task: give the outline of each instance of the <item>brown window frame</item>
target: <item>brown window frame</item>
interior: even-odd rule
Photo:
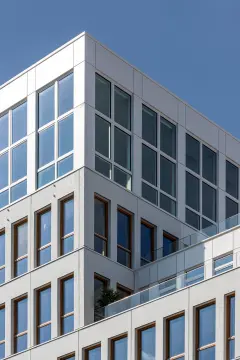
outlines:
[[[38,329],[42,327],[44,327],[48,325],[52,325],[52,317],[51,315],[51,320],[41,324],[39,324],[39,309],[40,311],[39,305],[39,301],[40,295],[39,297],[40,292],[45,290],[49,288],[51,289],[51,283],[49,283],[35,290],[36,292],[36,345],[40,344],[39,342]],[[51,307],[51,304],[50,305]]]
[[[5,338],[4,339],[0,341],[0,345],[5,344],[6,344],[6,310],[5,303],[1,304],[0,305],[0,310],[3,310],[4,308],[5,312],[5,325],[4,323],[5,327]]]
[[[18,227],[26,223],[28,224],[28,217],[24,217],[24,218],[20,220],[13,225],[14,237],[14,277],[18,276],[17,275],[16,273],[17,267],[17,262],[27,258],[28,260],[28,253],[19,257],[16,256],[18,252],[18,230],[17,232]],[[28,238],[27,241],[28,243]]]
[[[52,205],[49,205],[45,207],[44,208],[37,212],[36,216],[37,224],[37,239],[36,244],[37,249],[36,253],[37,267],[42,265],[39,264],[39,255],[41,251],[49,247],[51,247],[52,242],[52,238],[51,241],[51,242],[41,247],[39,246],[40,244],[40,236],[41,238],[40,229],[40,217],[44,214],[50,211],[50,212],[52,211],[51,206]],[[52,222],[52,217],[51,219]],[[51,215],[52,216],[52,212]]]
[[[103,256],[109,257],[108,256],[108,242],[109,236],[108,221],[109,211],[108,207],[109,205],[109,201],[106,199],[95,193],[94,196],[94,211],[95,209],[95,199],[96,199],[104,204],[105,218],[105,231],[106,237],[103,236],[95,232],[95,223],[94,226],[94,238],[95,236],[97,237],[103,241],[105,242],[106,255]],[[95,222],[95,219],[94,220]]]
[[[234,292],[227,295],[226,296],[226,349],[227,359],[230,359],[230,347],[229,345],[231,340],[235,340],[235,334],[234,336],[230,336],[230,329],[231,325],[230,320],[231,315],[230,310],[230,302],[231,298],[235,298],[235,292]],[[235,300],[236,302],[236,299]],[[236,307],[236,304],[235,305]]]
[[[141,340],[141,333],[144,331],[154,327],[156,330],[156,323],[154,322],[149,324],[148,324],[141,327],[137,329],[136,328],[137,336],[137,360],[141,360],[142,341]]]
[[[72,352],[72,353],[56,358],[59,360],[66,360],[72,358],[74,356],[75,358],[75,352]]]
[[[179,239],[179,238],[171,234],[164,230],[163,233],[163,237],[167,238],[168,239],[174,243],[174,251],[172,253],[176,252],[178,250],[177,247],[177,242]],[[164,245],[163,246],[164,248]]]
[[[20,333],[17,333],[17,315],[17,306],[18,302],[23,301],[21,300],[27,299],[28,301],[28,295],[26,294],[24,295],[23,295],[18,298],[14,299],[13,308],[14,306],[14,354],[17,354],[16,343],[16,339],[21,336],[26,335],[28,336],[28,329]]]
[[[70,316],[74,316],[74,308],[72,312],[65,314],[63,313],[64,305],[64,292],[63,287],[64,281],[71,279],[74,281],[74,273],[72,273],[60,279],[60,335],[64,335],[63,330],[63,319],[64,319]]]
[[[119,290],[122,291],[126,293],[128,293],[128,295],[127,295],[123,298],[122,299],[126,298],[127,297],[132,295],[133,294],[133,290],[130,289],[126,287],[119,283],[117,283],[116,290],[119,291]]]
[[[151,229],[151,260],[148,260],[142,257],[142,253],[141,256],[141,262],[142,260],[145,261],[146,263],[150,263],[154,261],[155,259],[155,250],[154,252],[155,244],[155,226],[149,222],[144,219],[141,219],[141,225],[143,225]],[[142,242],[142,239],[141,240]]]
[[[85,360],[89,360],[89,353],[92,349],[93,350],[97,348],[101,348],[101,342],[100,342],[98,343],[97,343],[88,347],[84,349],[84,353],[85,357],[84,355]]]
[[[123,214],[128,216],[130,220],[129,223],[129,228],[128,232],[129,238],[129,249],[126,248],[121,245],[118,244],[118,238],[117,241],[117,250],[120,249],[123,251],[127,252],[129,255],[129,260],[128,265],[124,265],[130,268],[132,268],[132,237],[133,219],[133,214],[127,210],[121,207],[118,207],[117,209],[117,213],[120,212]]]
[[[64,255],[63,250],[63,246],[64,240],[72,236],[74,236],[74,230],[73,228],[73,232],[69,233],[66,235],[64,235],[64,204],[69,201],[73,200],[74,203],[74,195],[73,193],[69,195],[60,200],[60,256]]]
[[[199,358],[199,352],[206,349],[213,347],[214,347],[216,348],[216,338],[214,343],[210,343],[201,347],[199,347],[199,314],[200,310],[209,306],[214,305],[215,305],[215,311],[216,309],[216,302],[217,301],[213,300],[196,307],[195,309],[196,327],[195,332],[196,336],[195,341],[195,345],[196,359],[198,360]],[[216,328],[215,330],[215,338],[216,336]],[[215,319],[215,326],[216,324],[216,317]]]
[[[0,236],[4,235],[5,237],[4,242],[5,240],[5,248],[6,246],[6,237],[5,228],[1,229],[0,230]],[[5,261],[4,265],[0,266],[0,270],[1,270],[5,269],[6,265],[6,248],[5,251],[5,255],[4,253]],[[0,308],[1,310],[1,305]]]
[[[169,345],[170,341],[170,321],[181,317],[184,316],[184,321],[185,319],[185,312],[183,311],[178,313],[177,313],[167,318],[166,319],[166,355],[166,360],[176,360],[183,357],[185,358],[185,352],[171,357],[170,356],[169,351],[170,353]],[[185,346],[184,347],[185,349]]]
[[[128,335],[129,334],[126,333],[122,334],[110,339],[110,360],[114,360],[115,358],[114,348],[114,344],[115,342],[124,338],[127,338],[128,340]]]

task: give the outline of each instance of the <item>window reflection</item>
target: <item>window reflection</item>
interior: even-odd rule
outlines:
[[[128,340],[127,336],[123,336],[115,340],[112,340],[112,347],[113,351],[112,356],[112,360],[122,360],[122,359],[126,360],[128,359],[127,352]]]
[[[0,189],[2,189],[7,186],[8,186],[8,152],[7,152],[0,156]]]
[[[185,317],[183,314],[182,316],[178,316],[172,319],[167,320],[167,334],[168,342],[167,346],[168,354],[167,358],[171,358],[175,356],[184,356],[185,348]]]
[[[54,85],[52,85],[45,90],[39,93],[38,98],[38,114],[39,128],[54,120],[55,115],[54,114]]]
[[[66,118],[58,122],[58,155],[59,157],[73,150],[73,115],[71,115]]]
[[[61,301],[61,334],[65,334],[74,330],[74,278],[75,277],[71,276],[69,278],[63,279],[61,284],[62,288]]]
[[[14,143],[27,135],[27,101],[16,108],[12,110],[12,143]]]
[[[131,267],[131,219],[131,215],[124,210],[122,209],[118,209],[118,213],[117,234],[117,244],[118,250],[117,261],[123,265],[130,267]]]
[[[17,146],[12,149],[12,182],[14,182],[26,176],[27,174],[27,142],[22,143],[22,144]]]
[[[59,79],[58,88],[58,98],[59,96],[58,103],[58,116],[59,116],[65,113],[73,108],[73,73],[71,73],[71,74],[67,76],[60,80]]]
[[[155,326],[152,326],[146,329],[140,330],[138,331],[140,332],[139,335],[139,359],[142,360],[155,360]]]
[[[28,301],[27,297],[25,297],[15,301],[15,334],[14,349],[15,353],[25,350],[27,347],[27,339],[28,319]]]
[[[38,308],[37,309],[38,314],[37,333],[37,343],[40,344],[51,339],[51,306],[48,305],[51,304],[51,287],[47,287],[38,291],[37,304]]]
[[[54,160],[54,126],[52,126],[44,130],[39,133],[39,146],[38,163],[39,167],[41,167]]]

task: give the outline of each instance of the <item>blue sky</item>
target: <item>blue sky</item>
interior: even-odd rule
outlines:
[[[0,0],[0,85],[81,32],[85,30],[144,72],[176,94],[198,110],[240,139],[240,113],[239,109],[240,99],[240,0],[82,0]]]

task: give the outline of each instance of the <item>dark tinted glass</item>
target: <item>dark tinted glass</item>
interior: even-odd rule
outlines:
[[[164,210],[175,216],[176,216],[176,203],[175,201],[171,199],[167,196],[161,193],[160,196],[160,207]]]
[[[127,173],[123,171],[117,167],[115,165],[114,170],[114,181],[121,185],[129,190],[131,190],[131,176]]]
[[[131,170],[131,138],[129,135],[115,127],[114,132],[114,138],[115,136],[114,143],[114,161],[125,168],[129,170]]]
[[[171,238],[165,234],[163,234],[163,256],[166,256],[176,251],[177,249],[177,240]]]
[[[174,197],[176,196],[176,165],[167,159],[165,157],[161,156],[160,173],[160,184],[161,190],[162,190],[167,193]]]
[[[101,347],[99,347],[89,350],[88,351],[88,360],[101,360]]]
[[[15,201],[19,199],[27,194],[27,180],[23,181],[24,182],[19,183],[11,188],[11,202]]]
[[[228,360],[232,360],[235,359],[235,339],[231,340],[229,342],[229,356]]]
[[[200,229],[200,218],[198,214],[197,216],[197,214],[193,212],[188,209],[186,209],[186,223],[197,229]]]
[[[26,176],[27,174],[27,142],[22,143],[22,144],[17,146],[12,149],[12,182],[14,182]]]
[[[95,83],[95,108],[106,116],[111,117],[111,83],[102,77],[100,75],[96,74]]]
[[[5,233],[0,233],[0,267],[4,265],[5,265]]]
[[[142,197],[156,205],[158,204],[158,194],[157,190],[156,190],[150,186],[142,182]]]
[[[141,226],[141,257],[148,261],[153,261],[153,254],[154,248],[153,250],[154,242],[153,233],[154,229],[142,223]]]
[[[13,143],[19,140],[27,135],[27,102],[26,102],[21,105],[14,109],[13,108],[12,115],[12,143]]]
[[[234,165],[228,161],[226,161],[226,192],[233,196],[233,197],[238,198],[238,191],[239,193],[238,186],[239,173],[238,167]]]
[[[202,214],[207,217],[214,221],[216,221],[216,190],[203,182],[202,185]]]
[[[8,133],[9,129],[8,120],[8,114],[1,116],[0,119],[0,151],[7,147],[8,145]]]
[[[202,150],[203,160],[202,158],[203,164],[202,173],[203,177],[214,184],[216,184],[216,178],[217,158],[217,154],[206,146],[204,145],[203,144]]]
[[[110,123],[107,121],[96,115],[95,120],[95,150],[105,156],[109,158],[110,158]]]
[[[58,86],[58,116],[59,116],[72,109],[73,107],[73,75],[71,72],[71,74],[65,77],[59,81]]]
[[[199,174],[200,168],[200,145],[199,141],[198,141],[192,137],[190,135],[186,134],[186,167],[187,167],[195,172]]]
[[[120,248],[118,248],[117,251],[117,262],[118,262],[123,265],[129,267],[131,266],[131,258],[129,252],[126,251]]]
[[[55,176],[55,166],[53,165],[45,169],[38,173],[38,188],[39,188],[45,185],[54,180]],[[63,162],[65,160],[64,158]]]
[[[9,190],[7,190],[1,193],[0,194],[0,208],[4,207],[4,206],[8,205],[9,201]],[[0,177],[1,179],[1,174]]]
[[[121,125],[129,130],[131,130],[131,97],[127,93],[115,86],[114,91],[114,120]]]
[[[118,221],[117,236],[117,240],[118,244],[128,249],[130,249],[130,230],[131,218],[130,216],[119,211],[118,212]]]
[[[142,178],[150,183],[154,185],[156,185],[157,179],[157,153],[148,147],[144,145],[142,145]]]
[[[39,325],[45,323],[49,321],[51,321],[51,289],[50,287],[39,291]]]
[[[160,145],[161,151],[165,152],[168,155],[174,158],[176,158],[176,126],[162,117],[161,118],[161,127],[160,132],[161,136]]]
[[[101,158],[97,156],[95,156],[95,170],[102,174],[103,175],[109,178],[111,178],[111,164]]]
[[[60,177],[68,173],[73,170],[73,155],[71,155],[58,162],[57,169],[57,176]]]
[[[44,130],[39,133],[39,145],[38,162],[38,166],[41,167],[54,160],[54,126],[51,126],[51,127]]]
[[[169,320],[169,356],[171,357],[184,353],[185,344],[185,318],[186,317],[182,316],[171,320]]]
[[[156,147],[157,145],[157,114],[153,111],[147,107],[143,105],[142,110],[142,137],[143,139],[151,144]]]
[[[7,152],[0,156],[0,189],[4,188],[4,187],[8,186],[8,152]]]
[[[186,205],[198,211],[199,211],[199,205],[200,207],[199,200],[199,190],[200,192],[199,185],[199,179],[196,177],[187,172],[186,173]]]
[[[95,197],[94,204],[95,202],[94,209],[94,229],[95,233],[96,233],[105,237],[106,237],[106,203],[96,198]]]
[[[28,326],[28,300],[29,299],[25,298],[21,300],[16,302],[16,317],[17,315],[16,322],[16,328],[17,334],[21,333],[27,330]]]
[[[73,115],[71,115],[66,118],[58,122],[58,155],[59,157],[73,150]]]
[[[126,360],[128,359],[127,352],[127,348],[128,344],[127,337],[125,337],[118,340],[114,341],[113,346],[113,352],[114,350],[113,359],[116,360],[120,360],[124,359]]]
[[[54,85],[52,85],[52,86],[48,88],[40,93],[39,92],[38,105],[39,119],[38,117],[39,124],[39,128],[53,120],[54,120]]]
[[[74,231],[74,201],[73,199],[69,199],[69,200],[63,202],[63,234],[64,236]]]
[[[226,198],[226,219],[227,219],[237,214],[238,214],[238,203],[234,202],[234,201],[227,197]]]
[[[140,360],[144,360],[148,359],[155,360],[155,327],[151,327],[151,328],[141,331],[140,337],[141,345],[139,350],[140,352],[139,356]]]
[[[207,306],[198,310],[199,312],[199,347],[201,347],[205,345],[210,344],[215,342],[215,304],[211,304],[213,305]]]

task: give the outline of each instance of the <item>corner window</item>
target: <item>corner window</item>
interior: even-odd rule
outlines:
[[[111,116],[111,83],[107,80],[98,74],[96,74],[95,81],[95,106],[96,110],[110,118]]]
[[[155,325],[149,325],[148,327],[138,330],[138,358],[139,360],[143,360],[148,359],[155,360],[155,346],[156,341],[155,336]]]
[[[4,230],[1,230],[0,233],[0,285],[4,283],[5,281],[5,234]]]
[[[176,126],[162,117],[161,118],[161,130],[160,128],[161,138],[160,143],[161,147],[161,151],[175,159],[176,159]]]
[[[111,340],[111,360],[120,360],[124,359],[127,360],[128,358],[128,340],[127,335],[123,335]]]
[[[28,300],[27,296],[25,296],[14,301],[14,353],[17,353],[26,350],[28,346],[27,341],[28,343]]]
[[[154,146],[157,147],[157,113],[152,110],[144,105],[142,105],[142,138],[149,143]]]
[[[186,134],[186,167],[195,172],[198,174],[200,173],[200,145],[199,141],[198,141],[188,134]]]
[[[238,199],[239,191],[239,184],[238,186],[239,178],[239,171],[237,166],[228,161],[226,161],[226,192],[237,199]]]
[[[51,260],[51,210],[52,209],[48,208],[37,214],[37,266],[43,265]]]
[[[40,344],[47,341],[51,339],[51,286],[47,286],[43,288],[39,290],[38,289],[36,294],[37,306],[37,327],[36,331],[37,335],[37,344]]]
[[[74,200],[73,196],[71,196],[61,201],[61,207],[60,205],[61,213],[60,215],[61,219],[61,229],[60,227],[61,238],[60,251],[61,255],[63,255],[68,253],[72,251],[74,247]]]
[[[196,354],[198,360],[207,359],[215,359],[215,348],[216,342],[215,344],[216,339],[215,330],[216,326],[215,313],[215,303],[209,305],[205,305],[197,309],[196,312],[197,335],[196,344]]]
[[[61,301],[60,308],[61,306],[61,335],[68,333],[74,330],[74,279],[73,275],[70,275],[70,276],[61,280],[61,293],[60,297]]]
[[[185,353],[185,318],[184,314],[180,314],[166,320],[166,324],[167,340],[166,345],[167,359],[184,359]]]
[[[153,261],[154,261],[155,257],[154,232],[155,231],[154,226],[150,224],[144,220],[142,220],[141,223],[141,266],[143,266]]]
[[[114,139],[114,159],[116,163],[117,163],[128,170],[131,170],[131,137],[127,134],[121,130],[116,127],[115,126]]]
[[[94,202],[94,250],[103,255],[104,256],[108,256],[108,202],[104,199],[95,195]]]
[[[5,325],[6,327],[5,320],[5,307],[4,305],[0,305],[0,359],[6,358],[5,357]]]
[[[132,216],[130,213],[123,209],[118,209],[117,232],[117,261],[121,264],[130,268],[131,268],[131,262],[132,264],[131,257],[132,235]]]
[[[28,270],[28,223],[26,218],[15,225],[14,226],[14,238],[15,242],[14,249],[14,255],[15,259],[14,264],[14,276],[16,277],[21,275],[27,272]]]
[[[233,255],[231,254],[226,256],[225,256],[214,260],[214,275],[218,275],[224,272],[232,269],[233,267]]]

